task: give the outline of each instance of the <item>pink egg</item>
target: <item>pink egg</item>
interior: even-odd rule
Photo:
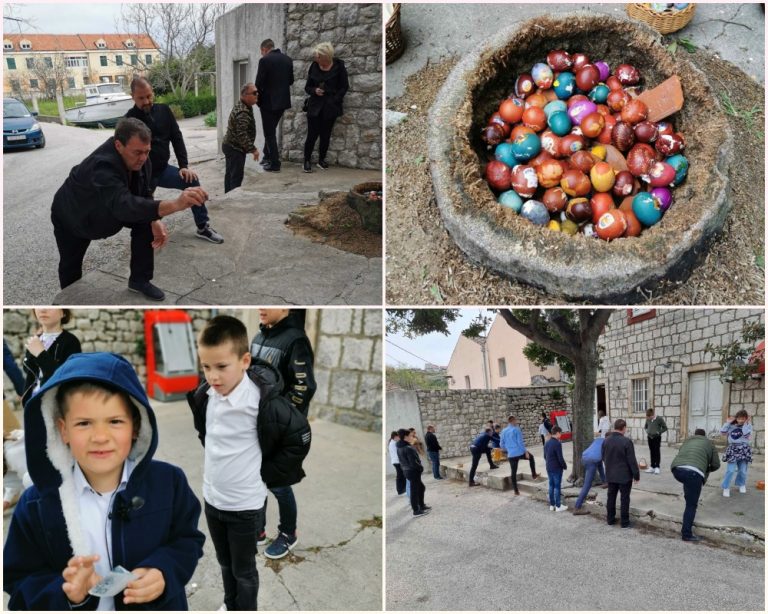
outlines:
[[[650,190],[650,194],[658,200],[660,211],[665,212],[671,206],[673,198],[671,190],[665,187],[657,187]]]
[[[583,99],[585,100],[580,100],[571,105],[567,112],[575,126],[579,126],[584,118],[591,113],[597,112],[597,105],[589,99]]]

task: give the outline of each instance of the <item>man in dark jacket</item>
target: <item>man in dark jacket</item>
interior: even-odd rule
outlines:
[[[693,534],[692,530],[701,491],[708,478],[710,472],[715,471],[720,467],[720,460],[717,452],[713,444],[707,437],[704,429],[696,429],[694,435],[686,440],[681,447],[671,466],[672,472],[675,479],[683,484],[685,503],[681,533],[683,541],[698,542],[702,538]]]
[[[51,215],[55,237],[60,256],[58,272],[61,287],[65,288],[82,277],[82,263],[90,241],[113,236],[125,227],[131,228],[131,248],[129,290],[140,293],[153,300],[164,300],[164,293],[150,282],[153,276],[153,248],[159,248],[167,244],[168,234],[160,219],[166,215],[205,203],[209,195],[200,187],[187,188],[174,200],[157,200],[152,198],[150,150],[151,146],[151,133],[144,123],[132,118],[122,118],[117,125],[115,134],[73,169],[54,197]]]
[[[258,93],[253,83],[246,83],[241,89],[240,98],[233,107],[229,116],[226,132],[222,142],[222,151],[225,156],[225,193],[240,187],[244,177],[244,168],[247,154],[252,154],[254,160],[259,160],[259,152],[255,145],[256,131],[255,121],[252,108],[257,101]]]
[[[398,458],[404,474],[410,485],[410,501],[412,508],[414,517],[420,517],[430,513],[431,507],[424,504],[425,487],[420,476],[423,472],[423,466],[418,453],[412,445],[415,438],[415,434],[408,430],[399,428],[398,433],[400,439],[397,443]]]
[[[631,528],[629,513],[632,482],[639,483],[640,477],[639,468],[635,455],[633,442],[628,438],[624,436],[626,429],[626,421],[622,419],[617,419],[614,424],[614,431],[607,436],[602,449],[602,457],[605,467],[606,479],[608,483],[607,500],[607,524],[611,525],[615,524],[616,516],[616,502],[617,494],[621,492],[621,528]]]
[[[260,44],[261,56],[258,65],[255,83],[259,93],[259,103],[265,140],[264,151],[265,171],[279,172],[281,165],[276,136],[277,126],[285,110],[291,108],[290,86],[294,83],[293,63],[291,58],[276,48],[272,39],[266,39]]]
[[[425,440],[427,453],[432,465],[433,477],[438,480],[443,479],[440,473],[440,452],[442,449],[435,434],[435,427],[432,425],[428,425]]]
[[[475,474],[482,455],[488,453],[488,458],[491,469],[497,469],[499,466],[492,463],[488,446],[491,441],[491,437],[493,432],[491,428],[486,428],[484,432],[478,434],[470,446],[470,450],[472,457],[472,463],[469,476],[469,486],[472,487],[477,485],[474,481]]]
[[[140,120],[149,128],[152,134],[152,148],[150,152],[150,159],[152,166],[152,192],[157,187],[183,190],[187,187],[200,187],[197,174],[188,167],[188,157],[183,137],[175,117],[168,105],[154,102],[154,92],[150,83],[145,77],[135,77],[130,84],[131,94],[135,104],[125,115]],[[218,244],[223,243],[223,238],[209,226],[208,210],[204,204],[191,208],[197,228],[196,237]],[[171,144],[174,150],[178,167],[169,164]]]
[[[274,366],[280,373],[282,380],[282,387],[280,393],[306,417],[309,409],[309,404],[316,389],[313,368],[314,355],[309,341],[302,325],[298,324],[300,314],[292,314],[289,309],[259,309],[260,331],[251,342],[251,354],[254,359],[262,360]],[[276,559],[284,557],[297,541],[297,506],[294,494],[290,484],[282,487],[269,487],[270,492],[277,498],[279,510],[278,536],[265,551],[265,557]],[[266,543],[266,533],[263,527],[259,532],[260,543]]]

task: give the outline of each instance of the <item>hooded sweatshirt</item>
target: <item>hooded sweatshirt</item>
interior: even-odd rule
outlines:
[[[81,522],[74,473],[75,462],[67,446],[63,443],[55,423],[57,387],[66,382],[85,380],[110,384],[126,392],[141,415],[140,429],[128,457],[133,467],[124,490],[115,493],[112,508],[110,557],[113,566],[120,565],[129,570],[143,567],[160,569],[164,577],[165,591],[154,602],[124,605],[122,592],[114,597],[115,609],[187,610],[185,586],[190,579],[203,552],[204,535],[197,529],[201,508],[180,468],[152,459],[158,444],[156,419],[132,366],[123,357],[108,353],[73,354],[27,403],[24,416],[28,471],[34,483],[22,496],[14,512],[4,550],[3,589],[10,595],[9,608],[28,610],[68,610],[73,608],[62,589],[62,574],[71,556],[92,554],[94,549]],[[95,610],[99,604],[99,597],[90,596],[76,609]]]

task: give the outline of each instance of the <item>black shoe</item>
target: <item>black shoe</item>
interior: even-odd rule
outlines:
[[[621,527],[623,529],[629,529],[634,527],[635,526],[631,523],[627,524],[622,524]]]
[[[608,520],[607,523],[610,526],[614,526],[615,524],[615,520]]]
[[[490,468],[491,470],[498,469],[499,467],[498,465],[492,464],[491,463]]]
[[[692,535],[687,537],[683,535],[682,539],[683,541],[692,542],[698,542],[703,541],[703,538],[697,535]]]
[[[472,481],[469,482],[469,487],[479,486],[478,485],[476,482]]]
[[[306,173],[312,173],[311,165],[310,162],[305,160],[303,164],[303,171]]]
[[[264,166],[264,170],[267,172],[280,172],[280,166],[274,166],[270,164]]]
[[[262,166],[265,166],[269,164],[269,162],[267,158],[262,158],[262,160],[258,163]]]
[[[328,163],[324,160],[319,160],[318,162],[318,166],[322,169],[326,171],[329,167]]]
[[[150,282],[133,282],[129,281],[128,286],[129,290],[136,293],[140,293],[151,300],[157,301],[161,301],[165,299],[165,295],[163,291],[155,286]]]
[[[413,513],[414,518],[415,517],[421,517],[426,515],[430,513],[430,509],[423,509],[421,510]]]
[[[427,505],[425,505],[421,508],[423,512],[424,511],[428,511],[432,509],[432,507]]]

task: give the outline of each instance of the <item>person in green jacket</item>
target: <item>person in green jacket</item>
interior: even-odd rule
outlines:
[[[683,541],[698,542],[703,538],[693,534],[692,529],[700,495],[703,487],[710,473],[720,468],[720,460],[713,444],[706,436],[705,429],[695,429],[695,434],[684,442],[671,465],[672,472],[675,479],[683,484],[685,503],[685,507],[681,532]]]
[[[661,451],[661,435],[668,430],[666,423],[662,417],[655,415],[655,409],[649,408],[646,412],[647,419],[644,427],[648,438],[648,442],[650,453],[650,465],[644,472],[651,473],[660,474]]]

